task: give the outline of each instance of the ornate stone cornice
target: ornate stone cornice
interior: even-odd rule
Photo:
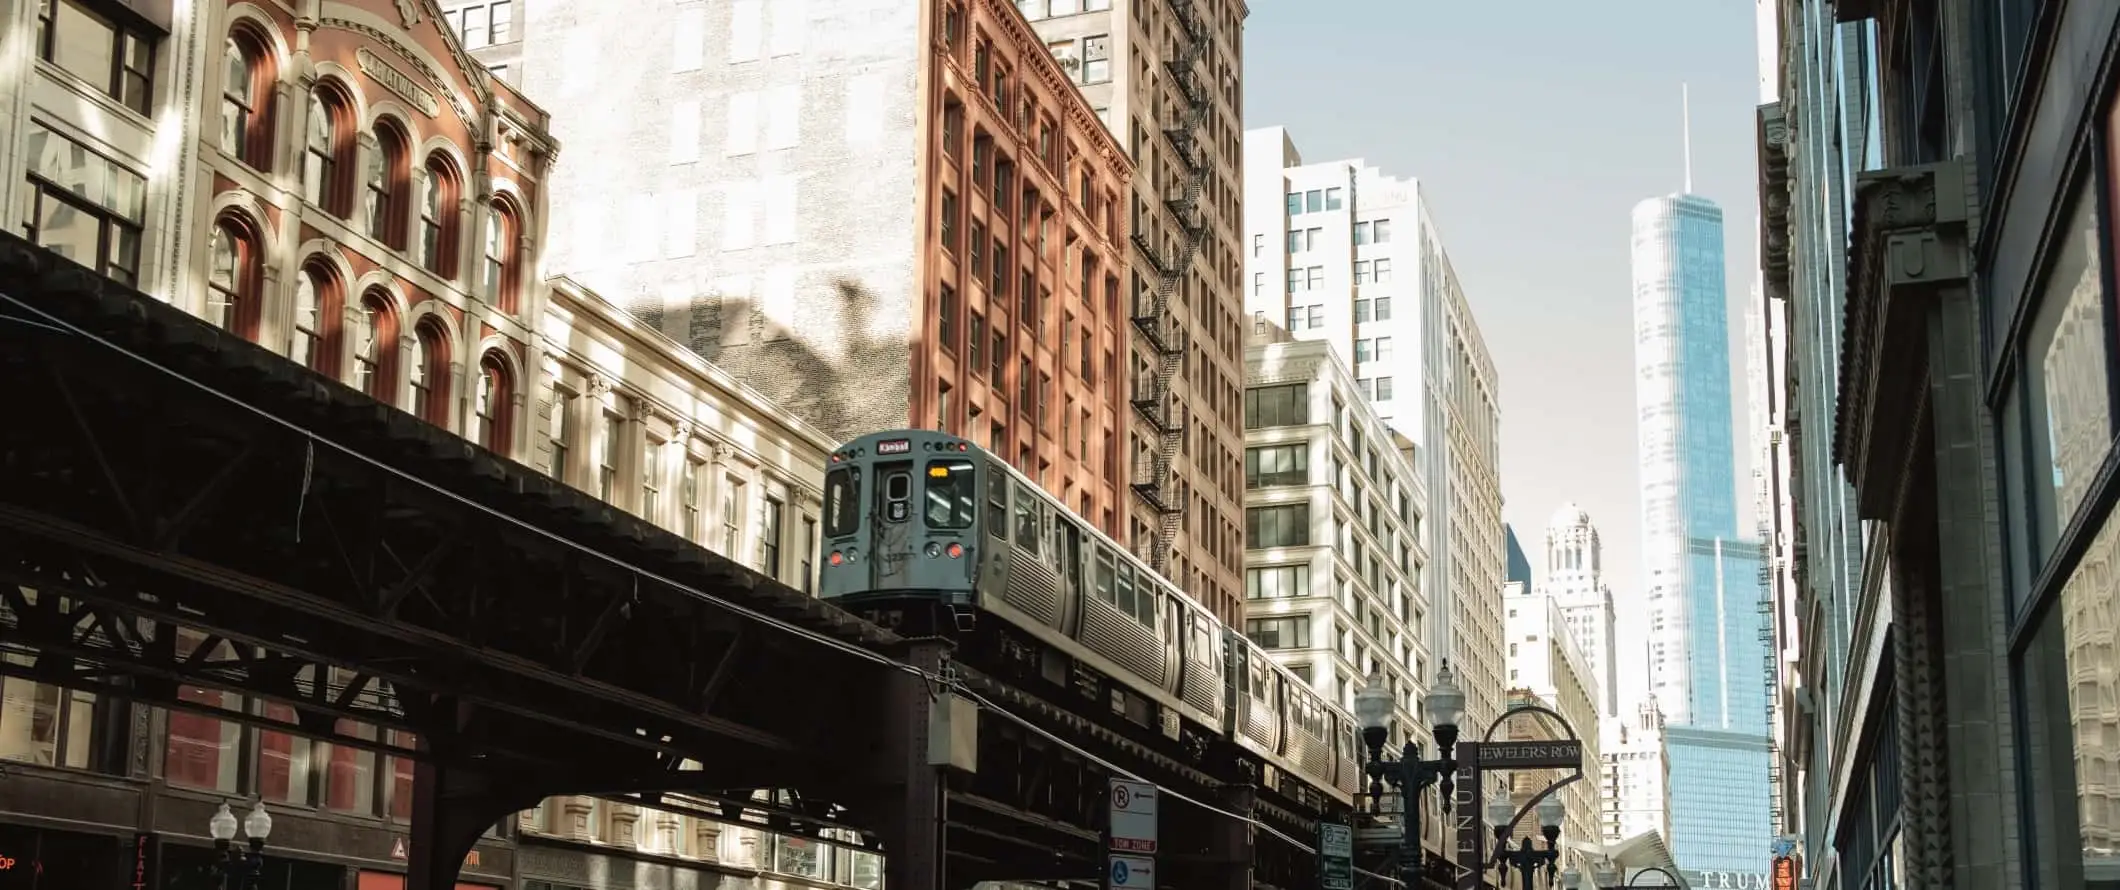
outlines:
[[[1789,127],[1781,104],[1777,102],[1759,106],[1756,116],[1757,151],[1760,159],[1758,191],[1761,209],[1760,256],[1767,294],[1774,299],[1787,299],[1790,286],[1790,232]]]
[[[1972,265],[1968,243],[1966,177],[1958,161],[1863,173],[1856,184],[1842,350],[1839,365],[1839,399],[1835,420],[1834,459],[1846,468],[1857,490],[1859,514],[1866,518],[1886,518],[1895,503],[1899,465],[1913,435],[1914,413],[1922,392],[1928,357],[1926,319],[1929,299],[1941,291],[1965,285]]]
[[[1022,13],[1011,0],[975,0],[1005,35],[1007,40],[1017,51],[1019,66],[1034,69],[1039,79],[1059,97],[1065,119],[1086,132],[1095,145],[1094,150],[1105,164],[1113,166],[1123,182],[1133,171],[1132,160],[1110,132],[1096,116],[1077,86],[1065,73],[1047,45],[1022,19]],[[998,109],[1002,120],[1014,120],[1009,109]]]

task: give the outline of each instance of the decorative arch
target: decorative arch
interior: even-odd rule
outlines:
[[[511,455],[525,398],[524,372],[513,342],[498,336],[488,336],[477,343],[471,398],[467,415],[467,436],[495,453],[505,456]]]
[[[218,217],[226,213],[235,212],[243,216],[248,224],[256,228],[268,244],[277,243],[280,231],[268,221],[272,218],[267,212],[267,205],[258,195],[248,189],[239,188],[216,194],[211,205],[213,216]]]
[[[291,66],[291,56],[284,36],[266,12],[248,2],[231,6],[219,63],[221,96],[220,103],[219,142],[224,151],[252,168],[269,173],[272,165],[278,85]]]
[[[446,319],[446,313],[427,309],[434,301],[430,300],[418,307],[408,319],[413,349],[406,371],[411,385],[410,411],[430,423],[446,428],[450,427],[451,373],[453,353],[459,340]]]
[[[414,122],[418,117],[401,103],[393,99],[385,98],[373,100],[367,105],[362,125],[364,129],[372,129],[386,120],[394,121],[408,137],[408,146],[414,144],[414,135],[418,133],[418,129]]]
[[[363,226],[369,235],[392,249],[403,250],[407,247],[406,228],[415,179],[413,157],[414,132],[407,118],[391,113],[380,113],[368,127],[376,142],[376,151],[362,177]]]
[[[352,217],[356,187],[361,172],[357,170],[360,111],[358,91],[350,83],[335,76],[321,76],[316,79],[306,102],[301,139],[300,179],[305,200],[342,219]]]
[[[480,246],[480,294],[490,306],[510,315],[517,313],[522,303],[524,257],[519,246],[530,222],[517,194],[496,191],[486,209],[489,217],[483,231],[483,242]]]
[[[363,276],[351,293],[356,295],[353,330],[349,332],[351,363],[351,373],[345,382],[377,400],[389,404],[396,404],[400,331],[405,317],[404,298],[395,281],[379,272]]]
[[[400,282],[388,272],[378,269],[362,275],[355,283],[352,292],[366,294],[372,291],[383,298],[388,309],[398,318],[405,318],[411,311],[411,303]]]
[[[415,246],[419,265],[448,281],[457,281],[461,274],[461,259],[458,255],[462,214],[458,210],[466,189],[468,168],[456,146],[448,145],[442,149],[429,150],[424,147],[418,157],[419,171],[414,207]]]
[[[344,257],[328,246],[314,252],[306,249],[297,255],[303,257],[296,269],[292,293],[289,356],[318,373],[337,378],[345,339],[343,328],[350,275]]]
[[[361,80],[357,73],[334,61],[325,60],[314,62],[315,76],[318,82],[331,81],[346,91],[353,117],[353,125],[365,130],[373,114],[370,97],[359,87]]]
[[[206,240],[207,286],[202,314],[206,320],[239,336],[256,341],[262,318],[265,256],[268,234],[253,215],[239,208],[220,209],[212,216]]]
[[[442,135],[429,135],[419,143],[417,154],[424,161],[436,155],[444,156],[460,177],[467,177],[472,168],[471,159],[459,144]]]

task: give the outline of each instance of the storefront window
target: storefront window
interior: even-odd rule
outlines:
[[[95,709],[93,694],[15,678],[0,678],[0,759],[43,765],[83,769],[89,768]],[[12,653],[2,656],[12,664],[30,665],[31,656]]]
[[[327,810],[371,816],[376,812],[375,796],[376,786],[376,754],[372,751],[346,745],[318,743],[325,765],[324,806]],[[341,718],[336,725],[336,733],[353,738],[371,740],[377,738],[376,727]]]
[[[415,761],[408,758],[388,757],[390,782],[388,789],[389,812],[393,818],[411,820],[414,796]],[[392,745],[405,748],[414,748],[417,744],[417,737],[409,732],[390,730],[387,734]]]
[[[773,870],[786,875],[805,877],[826,877],[825,863],[829,860],[830,848],[818,842],[804,838],[776,836],[777,854]]]
[[[2112,443],[2113,429],[2109,377],[2110,351],[2096,218],[2096,202],[2079,188],[2066,226],[2061,229],[2023,356],[2033,473],[2030,478],[2033,540],[2032,563],[2041,566],[2052,553],[2060,533],[2084,499]]]
[[[312,739],[275,731],[261,730],[257,735],[259,781],[258,790],[267,801],[311,806],[316,802],[312,765],[316,744]],[[269,702],[260,708],[263,715],[274,720],[292,723],[298,718],[293,706]]]
[[[2023,804],[2029,811],[2022,823],[2032,826],[2030,861],[2038,871],[2038,887],[2083,887],[2086,874],[2109,873],[2120,866],[2120,653],[2116,653],[2116,584],[2120,584],[2120,524],[2108,520],[2064,586],[2021,657],[2018,692],[2028,718],[2023,733],[2024,771],[2032,787]]]
[[[168,726],[163,775],[171,784],[232,793],[239,791],[241,724],[189,711],[171,710],[167,712]],[[224,640],[216,640],[214,652],[194,653],[208,638],[204,632],[188,629],[178,629],[176,647],[179,658],[203,660],[235,660],[233,647]],[[234,692],[183,685],[178,690],[178,699],[212,709],[240,712],[243,698]]]

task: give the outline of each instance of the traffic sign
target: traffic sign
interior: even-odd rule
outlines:
[[[1153,854],[1158,851],[1157,818],[1158,791],[1155,785],[1115,778],[1110,780],[1110,810],[1109,827],[1110,849],[1130,853]]]
[[[1353,831],[1349,826],[1321,821],[1319,825],[1318,855],[1320,867],[1320,890],[1353,890]]]
[[[1154,872],[1154,859],[1146,857],[1113,854],[1109,856],[1108,886],[1111,890],[1121,890],[1125,888],[1145,888],[1152,890],[1156,886]]]

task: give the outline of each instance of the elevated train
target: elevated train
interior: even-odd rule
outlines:
[[[890,626],[919,621],[966,642],[965,663],[985,671],[1000,666],[980,662],[1009,660],[1092,703],[1109,703],[1146,732],[1198,751],[1231,744],[1259,769],[1260,784],[1298,802],[1322,805],[1312,794],[1349,806],[1362,778],[1354,720],[1258,647],[998,457],[967,440],[930,430],[899,430],[858,437],[832,453],[826,479],[819,596]]]

